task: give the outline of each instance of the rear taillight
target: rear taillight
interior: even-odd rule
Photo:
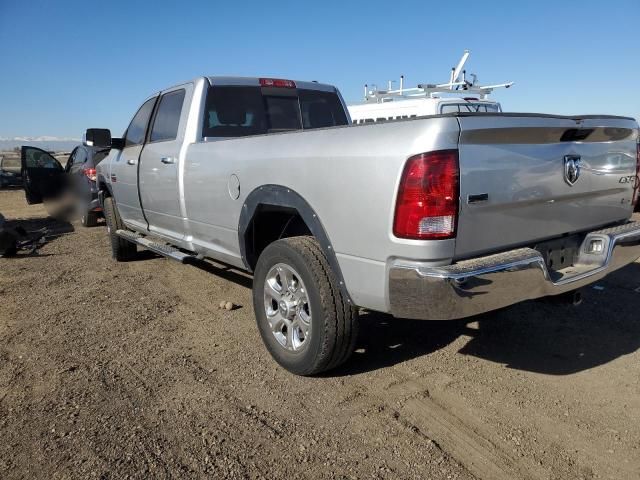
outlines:
[[[259,79],[261,87],[267,87],[290,88],[296,88],[295,82],[291,80],[280,79],[268,78],[261,78]]]
[[[90,180],[95,182],[97,178],[96,169],[94,168],[84,168],[83,171],[84,175]]]
[[[417,239],[443,239],[455,237],[459,199],[459,166],[457,150],[441,150],[417,155],[408,159],[404,168],[398,192],[393,231],[395,236],[402,238]]]

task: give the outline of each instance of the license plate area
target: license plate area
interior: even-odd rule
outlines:
[[[584,237],[583,235],[573,235],[557,239],[542,242],[534,246],[534,247],[543,257],[548,270],[552,274],[573,266],[577,260],[580,252],[580,248]]]

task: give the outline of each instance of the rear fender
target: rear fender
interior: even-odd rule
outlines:
[[[290,188],[279,185],[264,185],[253,190],[247,197],[243,205],[238,228],[238,236],[242,260],[247,270],[252,271],[251,265],[247,257],[246,234],[259,207],[266,206],[286,207],[296,210],[320,245],[337,280],[342,293],[350,304],[354,304],[349,294],[333,247],[319,217],[305,199]]]

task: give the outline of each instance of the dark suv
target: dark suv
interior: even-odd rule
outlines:
[[[99,217],[103,214],[98,201],[98,191],[96,185],[96,165],[108,155],[109,149],[100,148],[84,145],[80,145],[73,150],[65,167],[65,171],[75,187],[74,191],[79,194],[79,209],[82,225],[88,227],[95,226]]]
[[[21,160],[26,199],[29,204],[40,203],[45,200],[59,196],[63,190],[68,189],[75,194],[75,210],[80,216],[82,225],[88,227],[95,226],[103,212],[98,201],[96,182],[96,165],[108,155],[109,149],[100,148],[84,145],[78,145],[71,153],[64,168],[50,153],[35,147],[23,146]]]

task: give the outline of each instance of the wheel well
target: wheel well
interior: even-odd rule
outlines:
[[[318,242],[331,268],[337,279],[343,294],[349,303],[353,304],[342,275],[341,269],[332,245],[319,217],[306,200],[299,194],[287,186],[268,184],[256,188],[247,196],[240,214],[238,225],[238,240],[243,263],[247,270],[254,271],[259,255],[268,244],[281,238],[308,235],[312,235]]]
[[[305,222],[300,214],[295,208],[262,204],[257,206],[254,214],[245,232],[244,238],[246,259],[251,269],[255,268],[258,258],[263,250],[271,243],[279,239],[297,236],[311,235],[311,230]]]

